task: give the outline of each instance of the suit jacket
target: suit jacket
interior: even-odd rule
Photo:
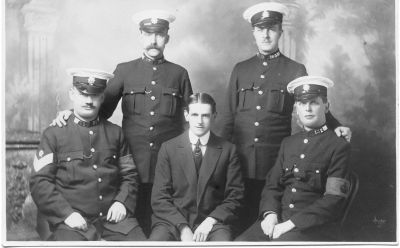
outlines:
[[[227,92],[223,109],[218,119],[218,129],[217,133],[227,140],[231,140],[237,146],[242,165],[244,169],[244,177],[253,179],[264,180],[268,172],[274,165],[283,138],[291,135],[291,124],[294,100],[293,94],[289,94],[287,90],[287,84],[291,81],[299,77],[307,75],[305,66],[290,59],[282,54],[278,52],[267,57],[254,56],[250,59],[237,63],[232,72]],[[331,127],[335,127],[340,124],[328,112],[327,120]]]
[[[162,143],[184,132],[185,122],[183,112],[183,108],[192,93],[192,89],[187,70],[181,66],[162,59],[152,62],[144,57],[129,62],[118,64],[114,72],[114,78],[110,80],[105,91],[105,99],[100,110],[100,116],[108,118],[112,115],[120,99],[122,99],[121,105],[123,114],[122,129],[131,149],[134,160],[138,168],[139,176],[142,183],[152,183],[153,181],[156,162],[159,149]]]
[[[234,145],[211,133],[207,148],[203,158],[198,178],[197,177],[192,151],[192,147],[189,140],[188,131],[181,135],[164,143],[160,150],[157,163],[151,201],[154,215],[153,218],[153,226],[160,222],[167,223],[175,227],[180,224],[186,224],[191,228],[200,223],[208,216],[215,218],[221,223],[228,225],[232,225],[237,218],[239,209],[242,203],[244,187],[242,179],[241,168]]]

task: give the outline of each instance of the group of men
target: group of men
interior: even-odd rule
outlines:
[[[32,195],[39,211],[49,225],[51,233],[49,240],[89,240],[220,241],[238,240],[244,241],[283,240],[301,241],[306,240],[324,240],[322,233],[323,226],[336,220],[340,215],[349,193],[348,166],[350,130],[343,126],[330,114],[327,91],[334,83],[327,78],[307,76],[305,66],[286,57],[279,51],[278,42],[283,31],[282,21],[288,10],[283,4],[269,2],[255,5],[245,10],[243,17],[251,24],[258,51],[252,58],[236,64],[231,75],[224,104],[218,118],[214,99],[207,93],[193,93],[188,73],[184,68],[165,59],[162,53],[169,40],[168,30],[175,17],[168,12],[156,10],[137,13],[134,17],[140,28],[140,37],[143,44],[143,57],[117,65],[113,74],[89,69],[70,69],[73,85],[69,93],[74,109],[64,111],[56,118],[54,125],[44,130],[34,163],[34,170],[30,182]],[[121,98],[123,116],[122,129],[106,120],[114,113]],[[291,121],[294,104],[304,130],[298,134],[291,136]]]

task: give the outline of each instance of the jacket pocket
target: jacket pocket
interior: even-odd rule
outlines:
[[[57,156],[58,162],[58,166],[57,177],[63,182],[69,184],[77,182],[80,182],[84,180],[85,176],[80,173],[80,167],[83,166],[83,161],[84,157],[83,155],[83,151],[73,151],[75,152],[58,153]]]
[[[278,113],[282,113],[284,109],[284,105],[285,99],[286,90],[283,85],[278,84],[275,84],[271,85],[267,90],[266,109],[271,112]]]
[[[309,167],[306,171],[307,177],[307,181],[310,186],[317,190],[322,192],[323,190],[323,185],[322,178],[321,174],[323,173],[323,164],[321,163],[310,163]]]
[[[140,114],[144,113],[145,109],[145,96],[146,92],[145,87],[135,87],[133,88],[124,88],[123,94],[122,105],[122,109],[123,113],[134,114]]]
[[[167,87],[162,89],[162,93],[160,107],[160,113],[163,115],[169,116],[173,116],[175,115],[182,97],[178,89],[172,88],[167,88]]]
[[[250,84],[239,89],[238,90],[238,103],[237,110],[240,111],[245,111],[250,110],[253,105],[254,107],[254,102],[255,98],[254,93],[254,87],[253,89],[254,84],[255,83],[251,84]]]

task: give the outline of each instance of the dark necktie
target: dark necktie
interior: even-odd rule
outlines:
[[[198,139],[198,140],[193,151],[193,155],[196,169],[198,175],[201,166],[202,160],[202,152],[200,146],[200,139]]]

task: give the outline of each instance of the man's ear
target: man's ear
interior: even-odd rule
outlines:
[[[328,113],[329,111],[330,104],[328,101],[325,105],[325,113]]]
[[[166,34],[165,44],[167,44],[169,42],[170,38],[169,34]]]
[[[189,120],[189,114],[187,109],[184,109],[184,116],[186,121],[188,122]]]

